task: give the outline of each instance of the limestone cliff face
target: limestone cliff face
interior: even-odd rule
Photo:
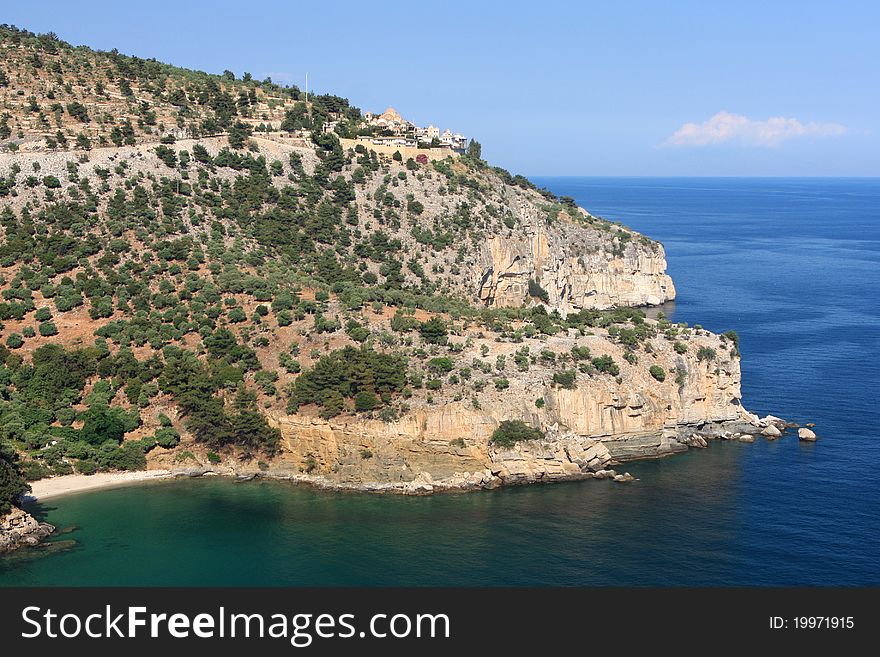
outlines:
[[[665,340],[654,340],[652,357],[671,373],[662,383],[647,373],[645,364],[631,365],[623,360],[620,376],[582,376],[573,390],[553,386],[551,370],[536,365],[510,381],[509,389],[484,393],[478,409],[468,400],[416,404],[409,413],[392,422],[350,416],[328,420],[302,415],[274,417],[283,434],[284,455],[272,467],[280,471],[298,472],[329,485],[358,488],[396,489],[412,492],[446,488],[475,488],[593,476],[613,462],[664,455],[685,450],[695,433],[746,420],[741,404],[739,359],[721,357],[709,364],[694,357],[698,345],[724,349],[718,337],[707,333],[697,338],[689,354],[678,355]],[[493,431],[503,420],[518,419],[546,430],[545,440],[519,443],[512,449],[497,449],[489,442]],[[623,350],[600,335],[580,336],[577,343],[619,357]],[[574,336],[564,335],[547,339],[544,347],[562,353],[575,343]],[[518,344],[498,344],[493,355],[512,360]],[[544,401],[540,409],[534,402],[539,396]]]
[[[655,242],[650,246],[640,243],[627,245],[622,255],[613,255],[603,251],[590,253],[587,248],[565,230],[551,233],[536,225],[532,239],[508,239],[493,237],[487,240],[478,262],[480,277],[478,296],[481,302],[491,307],[518,307],[529,303],[528,283],[532,278],[547,291],[549,298],[548,306],[565,314],[583,309],[604,309],[621,306],[658,305],[675,298],[675,286],[666,272],[666,261],[663,247]]]
[[[657,305],[675,298],[675,286],[666,272],[666,261],[663,246],[628,229],[617,228],[613,238],[606,225],[598,222],[582,209],[578,213],[584,221],[579,224],[563,214],[549,224],[541,206],[532,196],[511,191],[509,203],[518,217],[521,228],[518,234],[491,237],[487,239],[476,264],[480,279],[478,297],[485,305],[501,307],[521,306],[529,302],[528,283],[532,278],[548,292],[548,306],[565,314],[583,309],[603,309],[621,306]]]

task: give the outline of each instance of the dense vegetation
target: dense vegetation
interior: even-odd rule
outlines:
[[[332,417],[342,412],[347,400],[356,404],[356,410],[372,410],[380,404],[389,404],[393,395],[403,390],[407,381],[406,361],[402,356],[377,352],[370,348],[357,348],[350,346],[333,352],[320,358],[313,367],[304,372],[294,381],[287,411],[293,413],[303,404],[316,404],[322,407],[322,417]]]
[[[492,435],[490,442],[495,445],[502,448],[512,448],[517,442],[531,440],[539,440],[543,438],[544,434],[538,429],[531,427],[520,420],[505,420],[496,428]]]
[[[28,490],[28,486],[18,466],[18,455],[11,446],[0,442],[0,515],[4,514],[9,511],[11,504],[17,502],[20,496]]]

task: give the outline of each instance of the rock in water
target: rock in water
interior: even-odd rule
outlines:
[[[798,436],[801,441],[812,442],[816,442],[817,438],[816,434],[811,430],[807,428],[800,428],[798,431]]]
[[[769,425],[760,433],[764,436],[770,439],[774,439],[778,438],[782,435],[780,430],[774,425]]]

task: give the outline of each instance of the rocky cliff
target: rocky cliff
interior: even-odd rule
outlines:
[[[617,475],[609,468],[627,460],[665,456],[704,445],[711,438],[733,439],[761,432],[760,425],[741,406],[739,360],[728,340],[704,331],[694,331],[687,339],[687,351],[680,353],[683,343],[658,337],[649,342],[650,353],[640,355],[671,374],[659,382],[642,362],[631,363],[623,357],[627,350],[601,329],[584,336],[572,330],[561,336],[506,344],[476,339],[458,358],[468,363],[481,355],[496,362],[512,363],[525,344],[543,356],[501,390],[484,390],[477,405],[473,399],[457,399],[454,389],[429,401],[413,398],[410,412],[392,421],[357,416],[323,419],[307,412],[292,415],[276,414],[272,420],[282,431],[283,453],[264,471],[227,461],[225,471],[293,478],[328,487],[420,493],[436,490],[489,488],[504,485]],[[555,365],[547,364],[548,354],[565,355],[575,347],[608,355],[620,363],[619,375],[579,375],[573,388],[554,384]],[[546,430],[543,440],[522,441],[511,448],[499,448],[490,441],[494,430],[505,420],[517,419]]]
[[[581,209],[564,219],[547,224],[546,213],[533,195],[507,190],[508,207],[518,219],[519,233],[504,236],[494,235],[485,240],[474,270],[480,277],[477,296],[483,304],[498,307],[517,307],[529,302],[529,279],[539,284],[548,293],[547,306],[564,314],[587,308],[607,308],[625,306],[657,305],[675,298],[675,287],[667,273],[663,246],[621,226],[614,237],[594,226],[608,227]]]

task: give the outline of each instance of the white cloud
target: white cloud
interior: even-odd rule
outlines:
[[[769,147],[777,146],[785,140],[806,136],[821,137],[838,136],[845,132],[846,128],[840,124],[811,122],[803,123],[796,118],[771,117],[764,121],[753,120],[743,115],[734,114],[726,111],[721,111],[702,123],[685,123],[664,142],[663,146],[692,147],[700,147],[732,142]]]

